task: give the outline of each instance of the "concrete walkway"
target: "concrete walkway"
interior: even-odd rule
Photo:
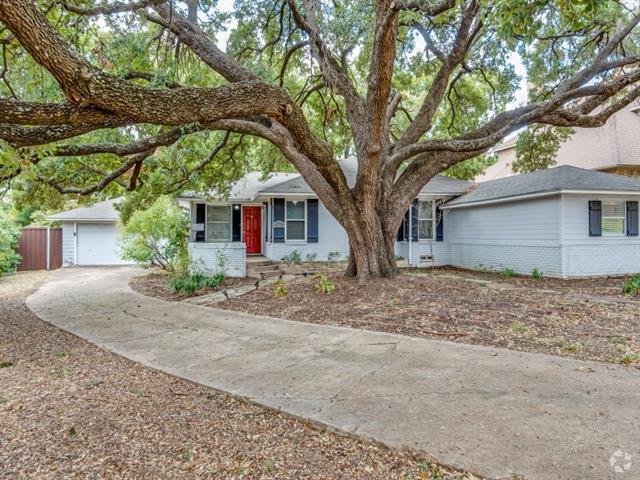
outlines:
[[[640,479],[640,372],[636,369],[539,354],[525,353],[402,336],[258,317],[178,302],[166,302],[137,294],[127,287],[127,278],[141,271],[133,267],[65,269],[50,274],[50,280],[28,299],[28,305],[39,317],[103,347],[150,366],[328,426],[380,441],[389,445],[422,450],[440,462],[467,469],[492,478],[508,478],[513,472],[535,480],[567,480]],[[631,454],[631,466],[623,458]]]

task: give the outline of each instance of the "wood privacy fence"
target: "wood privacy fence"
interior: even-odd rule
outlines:
[[[18,252],[22,258],[17,268],[18,271],[44,270],[51,270],[61,268],[62,264],[62,228],[45,228],[24,228],[19,243]]]

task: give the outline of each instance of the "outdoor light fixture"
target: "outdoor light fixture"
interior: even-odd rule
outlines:
[[[236,205],[238,204],[234,205],[234,210],[238,210],[240,209],[240,205]]]

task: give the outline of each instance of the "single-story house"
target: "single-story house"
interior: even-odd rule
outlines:
[[[434,266],[449,265],[473,269],[512,270],[529,276],[535,268],[547,276],[564,278],[635,273],[640,272],[640,239],[638,235],[640,188],[640,179],[631,178],[567,166],[553,168],[477,184],[440,175],[431,180],[422,190],[406,214],[396,240],[396,253],[414,266]],[[190,211],[192,225],[189,243],[189,251],[193,264],[207,270],[217,270],[222,259],[229,276],[245,276],[248,256],[262,256],[275,262],[296,253],[304,260],[345,260],[349,252],[348,238],[343,228],[328,211],[299,174],[274,174],[264,181],[258,173],[251,173],[236,183],[226,198],[192,193],[184,193],[178,201]],[[356,164],[353,159],[341,163],[349,185],[355,182]],[[74,263],[87,265],[86,250]],[[77,256],[81,249],[76,245],[74,252]]]

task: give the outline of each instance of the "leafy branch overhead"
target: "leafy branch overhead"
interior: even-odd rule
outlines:
[[[221,190],[248,168],[296,168],[349,235],[351,248],[349,272],[361,276],[394,274],[393,239],[406,209],[422,187],[438,173],[484,154],[508,134],[528,125],[534,162],[550,153],[532,140],[548,138],[553,149],[561,132],[573,127],[596,127],[639,97],[638,12],[618,1],[431,0],[326,1],[318,0],[236,0],[233,12],[222,12],[213,1],[106,0],[102,3],[83,0],[50,1],[0,0],[0,42],[2,57],[0,73],[0,136],[5,142],[0,182],[34,196],[132,191],[131,197],[147,203],[157,194],[215,187]],[[530,86],[529,103],[507,109],[520,82],[512,67],[515,54],[523,60]],[[337,160],[347,154],[358,158],[356,182],[349,184]],[[225,50],[221,46],[225,25],[232,25]]]

